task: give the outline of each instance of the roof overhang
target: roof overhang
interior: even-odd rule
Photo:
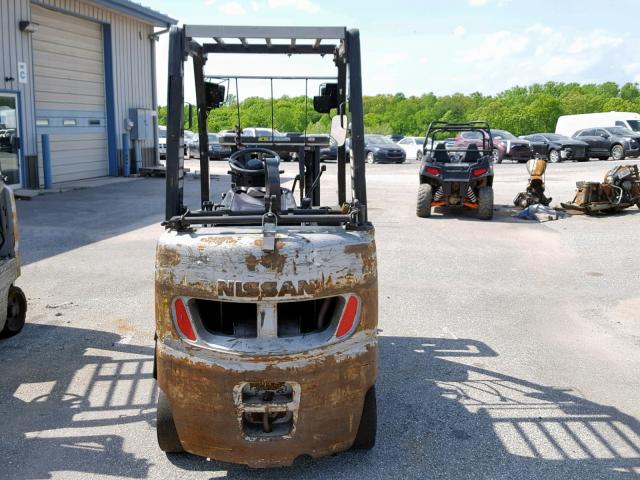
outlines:
[[[177,24],[178,21],[164,14],[128,0],[91,0],[92,2],[101,6],[154,25],[158,27],[168,27]]]

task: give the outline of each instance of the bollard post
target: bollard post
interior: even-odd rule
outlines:
[[[42,150],[43,165],[44,179],[44,188],[49,191],[52,187],[52,178],[51,155],[50,149],[49,134],[42,134],[41,138]]]
[[[142,152],[141,143],[138,139],[135,143],[136,166],[136,168],[135,173],[139,174],[142,167]]]
[[[130,170],[131,170],[130,166],[129,143],[129,134],[130,133],[126,132],[122,134],[123,152],[123,175],[126,177],[130,176]]]

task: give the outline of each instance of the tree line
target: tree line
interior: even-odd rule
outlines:
[[[554,131],[559,115],[612,111],[640,112],[640,89],[636,83],[627,83],[621,86],[613,82],[588,84],[548,82],[524,87],[515,87],[494,95],[484,95],[478,92],[467,95],[459,93],[441,96],[430,93],[419,96],[406,96],[402,93],[367,96],[363,97],[365,131],[369,133],[413,135],[424,135],[429,122],[437,120],[456,122],[476,120],[487,120],[493,128],[505,129],[516,135]],[[330,116],[313,111],[312,98],[284,96],[273,100],[273,117],[271,99],[256,97],[247,98],[240,103],[240,120],[243,127],[255,126],[270,127],[273,121],[274,128],[282,132],[328,133],[330,129]],[[208,132],[233,129],[237,122],[237,105],[234,97],[230,95],[222,107],[211,111],[208,118]],[[159,124],[166,125],[166,106],[159,108]],[[194,108],[192,130],[198,127]],[[184,117],[187,126],[188,110],[185,106]]]

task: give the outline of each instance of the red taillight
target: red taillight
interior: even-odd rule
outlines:
[[[358,301],[357,297],[352,295],[348,299],[344,309],[337,329],[336,336],[337,338],[341,338],[351,331],[355,321],[358,309]]]
[[[484,174],[488,172],[488,169],[486,168],[477,168],[472,170],[472,175],[475,176],[479,176]]]
[[[192,341],[196,341],[196,336],[192,325],[189,318],[186,308],[182,299],[178,298],[175,302],[174,306],[175,312],[175,317],[177,326],[181,334],[188,339]]]
[[[426,169],[426,173],[427,173],[434,176],[439,176],[440,174],[440,169],[433,167],[427,167]]]

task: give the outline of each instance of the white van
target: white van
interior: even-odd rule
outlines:
[[[571,115],[566,115],[558,117],[555,133],[571,137],[577,131],[585,128],[598,127],[609,127],[618,126],[626,128],[640,133],[640,114],[632,112],[617,112],[613,111],[611,112],[594,113]]]

